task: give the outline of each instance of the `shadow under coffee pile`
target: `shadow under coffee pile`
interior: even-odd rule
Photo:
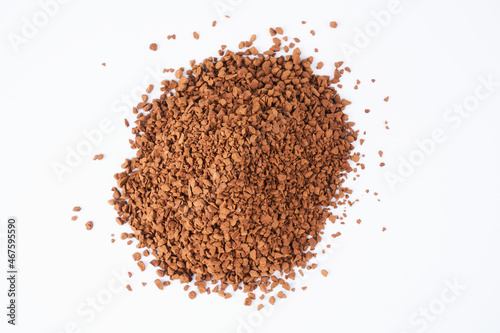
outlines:
[[[349,102],[340,98],[332,84],[339,82],[340,74],[336,69],[334,77],[315,75],[311,67],[312,58],[302,59],[297,48],[288,56],[277,56],[273,49],[262,54],[253,47],[241,52],[222,51],[220,59],[209,57],[185,73],[176,72],[178,79],[162,81],[164,94],[153,100],[140,103],[132,146],[138,153],[122,165],[125,171],[114,175],[118,183],[112,203],[117,211],[119,224],[129,224],[141,246],[151,249],[156,259],[152,262],[161,276],[186,283],[196,279],[199,292],[211,291],[205,282],[212,281],[221,287],[214,290],[227,297],[223,290],[229,285],[250,292],[258,288],[267,292],[278,284],[273,274],[280,271],[293,279],[296,267],[304,268],[313,255],[311,251],[321,239],[320,235],[330,214],[327,207],[334,205],[347,189],[342,187],[346,173],[352,171],[349,162],[357,135],[343,110]]]

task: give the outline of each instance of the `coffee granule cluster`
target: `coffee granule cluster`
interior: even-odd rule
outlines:
[[[191,69],[176,74],[177,80],[162,81],[162,95],[155,99],[141,102],[134,110],[137,115],[131,145],[137,155],[122,164],[124,171],[115,175],[118,185],[110,202],[118,213],[117,223],[130,225],[140,248],[149,248],[159,276],[186,283],[195,280],[199,292],[210,292],[207,281],[218,285],[213,291],[228,298],[224,290],[229,285],[250,292],[258,288],[265,292],[284,282],[272,275],[279,272],[293,279],[296,268],[304,268],[313,256],[312,252],[319,241],[327,219],[336,220],[327,209],[350,191],[342,186],[347,173],[351,171],[349,160],[359,156],[352,154],[357,135],[343,110],[350,103],[339,96],[333,85],[339,82],[341,72],[337,67],[333,78],[315,74],[312,68],[313,57],[302,58],[299,48],[295,48],[292,55],[277,56],[281,44],[276,43],[271,50],[261,53],[254,47],[236,53],[226,49],[219,52],[220,58],[210,57],[197,64],[191,61]],[[190,291],[189,298],[196,298],[196,293]]]

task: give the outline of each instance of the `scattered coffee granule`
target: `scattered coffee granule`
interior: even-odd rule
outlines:
[[[248,297],[247,297],[244,302],[245,307],[246,306],[250,306],[252,303],[252,299]]]
[[[369,113],[370,111],[370,109],[365,109],[365,113]]]
[[[328,275],[328,272],[327,271],[323,269],[322,271],[321,269],[321,274],[325,277],[329,276]]]
[[[324,65],[323,62],[319,62],[317,65],[317,69],[321,69],[323,66]]]
[[[102,66],[106,66],[106,63],[102,63]]]
[[[382,162],[381,164],[380,162],[380,167],[384,167],[385,165],[386,164]]]
[[[93,226],[93,222],[92,221],[88,221],[85,225],[87,230],[92,230]]]
[[[357,224],[361,224],[361,219],[359,219],[355,222],[357,222]]]
[[[72,216],[71,219],[73,221],[77,220],[78,218],[78,216]]]
[[[198,40],[200,36],[199,35],[196,31],[192,33],[194,34],[193,35],[194,39]]]
[[[286,295],[281,291],[279,291],[277,295],[277,297],[282,299],[286,298]]]
[[[259,304],[257,307],[257,310],[259,311],[265,306],[263,304]]]
[[[212,23],[212,27],[215,27],[217,23],[217,21],[213,21]]]
[[[333,28],[337,28],[338,25],[337,22],[333,21],[331,22],[330,23],[330,27]]]
[[[312,30],[310,32],[312,36],[315,36],[315,32],[316,31]]]
[[[275,303],[275,297],[273,296],[272,295],[269,299],[269,303],[272,305],[276,304]]]
[[[275,30],[277,34],[283,35],[283,29],[281,27],[277,27]]]
[[[141,258],[141,254],[137,252],[135,252],[132,256],[135,261],[139,261]]]
[[[383,99],[385,100],[383,101],[388,102],[389,98],[389,96]]]
[[[154,86],[155,85],[151,84],[147,87],[146,91],[147,93],[151,93],[153,91],[154,87]]]
[[[128,240],[130,241],[127,241],[127,245],[131,245],[133,241],[132,240]]]
[[[125,117],[124,122],[126,127],[129,127],[129,122]]]
[[[144,250],[143,252],[143,256],[149,256],[150,254],[151,253],[147,250]]]
[[[382,230],[383,232],[387,230],[384,226]]]
[[[383,151],[379,150],[378,153],[381,158],[383,155]]]
[[[149,49],[153,51],[157,51],[157,49],[158,47],[156,43],[151,43],[153,44],[150,44],[149,48],[151,48]]]
[[[346,70],[349,74],[351,71],[350,67],[345,67],[345,72]]]
[[[316,49],[315,47],[314,52],[316,52],[317,54],[318,50],[317,47]]]
[[[189,290],[190,286],[189,285],[185,285],[184,287],[184,291],[185,291]]]
[[[155,285],[159,288],[157,289],[163,290],[164,288],[163,282],[161,280],[157,279],[155,279],[154,281]]]
[[[304,292],[307,288],[307,286],[305,286],[301,288],[303,289],[301,290],[304,290]]]
[[[94,160],[102,160],[104,156],[103,154],[98,154],[94,156],[93,159]]]
[[[176,80],[162,81],[162,95],[151,103],[140,102],[132,145],[137,154],[122,165],[123,171],[115,175],[118,187],[113,189],[114,208],[118,213],[117,221],[120,225],[129,224],[140,248],[147,247],[156,260],[152,265],[164,271],[165,276],[182,283],[215,281],[221,288],[215,292],[225,298],[232,296],[223,290],[228,286],[250,292],[264,285],[266,290],[286,285],[284,280],[266,286],[270,275],[281,272],[288,280],[295,268],[304,268],[314,256],[312,252],[320,241],[327,220],[333,216],[327,207],[344,204],[349,191],[344,185],[347,174],[352,171],[349,161],[360,157],[352,154],[358,135],[344,110],[350,102],[340,97],[333,85],[339,82],[342,74],[336,70],[333,78],[315,74],[311,66],[313,58],[301,58],[301,51],[295,47],[292,55],[278,56],[272,50],[266,56],[253,47],[236,53],[227,49],[219,59],[211,57],[191,66],[191,70]],[[144,262],[138,261],[141,271],[145,270]],[[287,297],[281,292],[278,297]]]
[[[128,272],[129,279],[130,278],[132,277],[132,273],[130,272]]]
[[[371,79],[371,80],[373,84],[376,80],[375,79]]]
[[[141,271],[145,271],[145,266],[144,262],[140,261],[138,261],[137,264]]]
[[[301,21],[302,24],[306,24],[306,21]]]
[[[111,239],[111,243],[114,243],[115,241],[115,239]]]
[[[195,291],[190,291],[188,295],[191,300],[192,298],[192,300],[196,298],[197,295]]]
[[[74,212],[78,212],[81,211],[81,207],[79,206],[75,206],[73,209]]]
[[[127,285],[126,288],[127,290],[132,291],[132,289],[130,285]]]

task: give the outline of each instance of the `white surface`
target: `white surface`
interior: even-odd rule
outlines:
[[[187,66],[190,60],[215,55],[219,45],[226,44],[235,49],[239,41],[257,33],[260,50],[271,43],[267,30],[271,26],[283,26],[286,35],[300,37],[303,56],[313,55],[326,64],[320,73],[332,74],[333,62],[346,59],[340,47],[343,42],[355,46],[356,31],[370,27],[374,19],[370,12],[388,8],[390,1],[232,1],[231,19],[218,19],[212,1],[69,1],[16,53],[7,38],[9,33],[20,34],[25,18],[29,20],[42,9],[37,1],[2,1],[0,7],[1,41],[2,147],[0,213],[3,234],[7,215],[19,217],[19,327],[7,327],[2,309],[1,332],[71,332],[65,328],[73,322],[81,332],[306,332],[465,332],[495,333],[500,331],[500,290],[499,177],[500,143],[498,136],[500,85],[458,126],[444,118],[448,109],[472,96],[482,77],[500,82],[500,47],[498,43],[500,2],[488,1],[401,1],[401,10],[347,63],[354,71],[343,78],[342,96],[354,102],[347,110],[361,131],[368,131],[361,149],[367,169],[352,186],[361,202],[348,210],[347,224],[330,226],[326,239],[331,242],[330,232],[342,231],[334,249],[319,265],[331,273],[324,279],[316,269],[304,283],[310,288],[292,294],[270,314],[255,314],[255,308],[244,307],[241,293],[229,300],[204,295],[191,302],[178,285],[161,292],[153,286],[154,272],[140,273],[130,254],[136,250],[120,241],[110,244],[110,233],[126,231],[114,222],[115,213],[107,203],[121,162],[132,153],[127,143],[131,131],[123,126],[123,115],[113,112],[119,107],[130,120],[133,116],[122,100],[143,83],[155,83],[149,73],[161,73],[161,68]],[[104,118],[113,121],[114,129],[59,183],[51,166],[54,161],[64,162],[68,146],[74,148],[85,139],[81,131],[96,129]],[[393,192],[384,178],[387,171],[396,172],[401,158],[408,159],[417,147],[414,141],[429,138],[434,129],[441,128],[448,137]],[[92,319],[87,307],[78,309],[91,298],[105,294],[114,272],[133,271],[133,292],[118,292]],[[456,280],[468,288],[452,301],[446,280]],[[418,309],[431,306],[441,313],[426,321],[419,317]],[[0,280],[0,304],[6,304],[5,279]],[[84,208],[75,223],[70,220],[75,204]],[[5,240],[1,239],[1,269],[5,271]],[[94,220],[94,231],[85,231],[84,222]],[[159,43],[158,52],[148,51],[151,42]],[[93,154],[104,153],[103,161],[92,161]],[[356,78],[361,80],[360,90],[352,90]],[[332,19],[340,23],[337,29],[328,28]],[[450,302],[440,309],[440,297],[444,297]],[[200,32],[200,41],[192,39],[192,31]],[[175,33],[178,39],[167,41],[166,36]],[[213,20],[219,21],[215,29],[210,26]],[[385,151],[382,159],[378,157],[378,150]],[[386,119],[391,130],[383,129]],[[380,202],[372,195],[379,191]]]

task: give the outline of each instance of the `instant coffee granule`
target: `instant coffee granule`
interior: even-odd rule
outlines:
[[[132,146],[137,155],[122,164],[124,171],[116,174],[117,186],[110,202],[118,213],[117,221],[119,225],[129,224],[140,248],[147,248],[156,259],[150,262],[157,270],[158,276],[186,283],[195,281],[199,293],[213,292],[225,298],[231,297],[226,287],[248,293],[258,289],[267,294],[279,286],[286,290],[291,290],[287,280],[295,280],[295,268],[312,268],[308,264],[315,256],[314,249],[321,240],[326,221],[336,219],[327,208],[345,203],[351,191],[343,186],[347,173],[351,172],[350,160],[357,162],[360,156],[352,153],[358,135],[344,110],[350,102],[340,97],[333,85],[339,83],[341,62],[335,64],[333,77],[315,74],[312,68],[313,58],[302,58],[300,50],[295,48],[292,55],[278,56],[282,42],[276,39],[271,48],[262,53],[251,45],[252,41],[244,42],[244,51],[234,52],[223,48],[219,51],[220,57],[209,57],[197,64],[192,61],[190,70],[179,72],[176,80],[162,81],[161,96],[138,104]],[[269,29],[272,36],[284,34],[281,28]],[[138,261],[139,268],[144,272],[145,263]],[[191,291],[188,296],[193,300],[198,293]],[[135,253],[133,259],[140,260],[140,253]],[[286,298],[281,290],[276,297]],[[268,301],[274,305],[275,299],[273,295]],[[207,281],[216,285],[212,288],[207,286]],[[154,283],[159,287],[160,279]]]

